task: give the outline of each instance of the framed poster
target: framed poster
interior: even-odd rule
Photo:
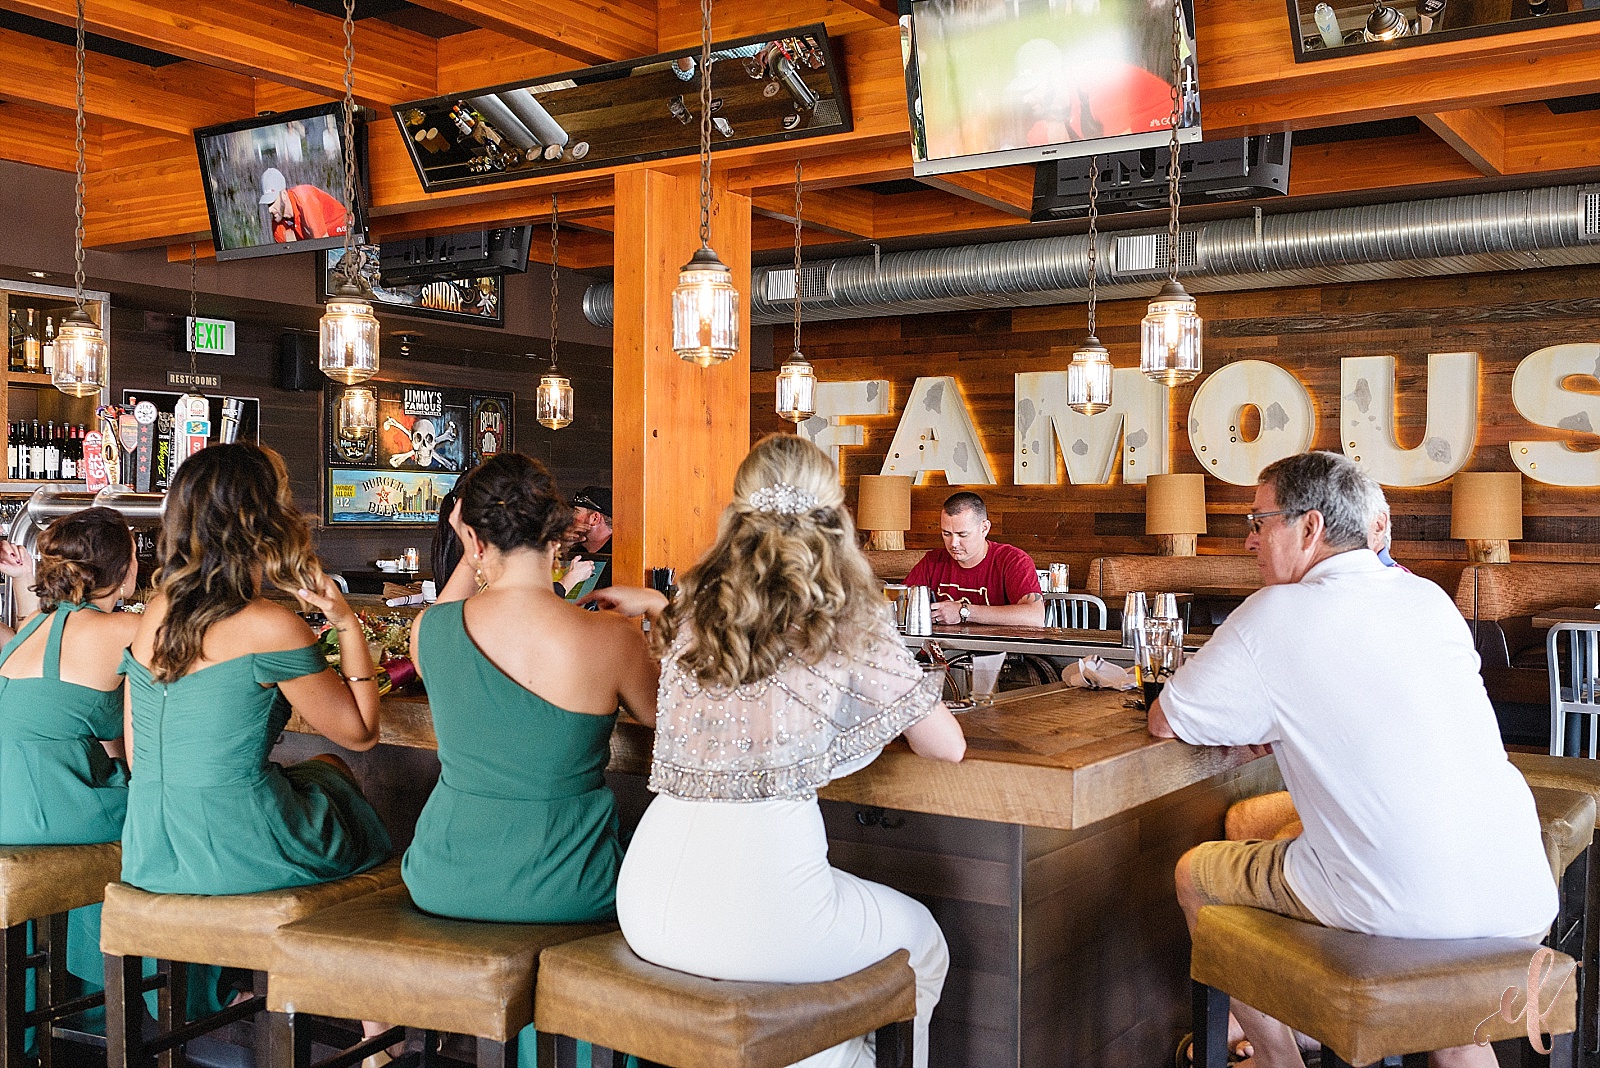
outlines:
[[[503,280],[499,275],[416,285],[384,285],[379,278],[377,245],[364,245],[364,276],[371,287],[374,305],[402,315],[470,323],[482,326],[504,327]],[[327,302],[335,285],[332,279],[333,269],[343,258],[344,248],[331,248],[316,256],[318,300]]]
[[[485,458],[512,448],[514,394],[410,383],[367,382],[377,395],[376,429],[363,437],[341,436],[335,424],[341,387],[330,384],[325,392],[324,453],[327,466],[325,518],[329,524],[360,524],[425,525],[437,522],[437,504],[463,473]]]

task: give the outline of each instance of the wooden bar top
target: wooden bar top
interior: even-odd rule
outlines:
[[[826,786],[821,797],[856,804],[1064,830],[1081,828],[1241,766],[1254,759],[1247,749],[1200,747],[1148,735],[1144,712],[1130,706],[1133,692],[1075,690],[1059,683],[997,694],[993,704],[960,715],[969,748],[963,763],[949,764],[916,757],[902,740],[892,743],[867,769]],[[437,748],[427,699],[399,697],[383,700],[382,742],[394,745]],[[642,775],[648,772],[654,732],[623,716],[613,737],[610,771]],[[314,734],[296,715],[287,729]]]

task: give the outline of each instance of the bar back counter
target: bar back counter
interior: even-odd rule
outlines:
[[[959,766],[924,760],[896,741],[868,769],[832,784],[821,793],[833,865],[906,891],[929,906],[950,942],[952,966],[932,1027],[933,1068],[1039,1068],[1070,1065],[1118,1068],[1168,1063],[1176,1039],[1189,1029],[1189,941],[1173,889],[1172,868],[1187,847],[1222,836],[1225,808],[1237,799],[1282,787],[1275,762],[1240,749],[1207,749],[1150,737],[1130,692],[1071,690],[1058,683],[998,694],[993,704],[962,715],[969,753]],[[414,774],[383,775],[381,763],[436,746],[426,699],[388,698],[384,706],[383,746],[355,764],[372,791],[422,789]],[[613,738],[610,777],[629,834],[649,797],[644,788],[654,734],[624,716]],[[321,741],[292,735],[284,747],[298,758]],[[405,797],[403,808],[414,812],[422,798]],[[309,731],[297,718],[289,731]]]

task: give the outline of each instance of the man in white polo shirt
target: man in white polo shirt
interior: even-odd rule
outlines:
[[[1178,897],[1192,928],[1201,905],[1244,904],[1344,930],[1407,938],[1543,937],[1558,908],[1531,791],[1505,755],[1467,625],[1448,596],[1433,582],[1383,565],[1367,546],[1373,506],[1367,478],[1343,455],[1314,451],[1280,460],[1261,472],[1245,547],[1255,552],[1265,586],[1235,611],[1197,654],[1175,674],[1149,712],[1150,733],[1196,744],[1271,746],[1305,830],[1299,837],[1268,842],[1210,842],[1187,852],[1176,869]],[[1254,1045],[1257,1068],[1298,1068],[1301,1062],[1289,1028],[1238,1003],[1234,1012]],[[1489,1048],[1469,1046],[1435,1053],[1434,1065],[1494,1068]]]

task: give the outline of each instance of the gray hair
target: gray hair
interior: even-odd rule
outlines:
[[[1390,514],[1390,507],[1382,488],[1376,480],[1363,473],[1362,477],[1365,484],[1369,517],[1369,526],[1376,523],[1381,515]],[[1393,535],[1392,522],[1384,530],[1384,549],[1392,545]]]
[[[1363,473],[1346,456],[1326,451],[1312,451],[1280,459],[1264,468],[1259,477],[1259,484],[1272,486],[1278,507],[1288,513],[1285,518],[1290,519],[1314,510],[1321,514],[1324,524],[1324,541],[1332,548],[1341,551],[1366,547],[1370,528],[1378,513],[1372,490],[1377,488],[1375,482]],[[1375,496],[1382,499],[1381,489]]]

